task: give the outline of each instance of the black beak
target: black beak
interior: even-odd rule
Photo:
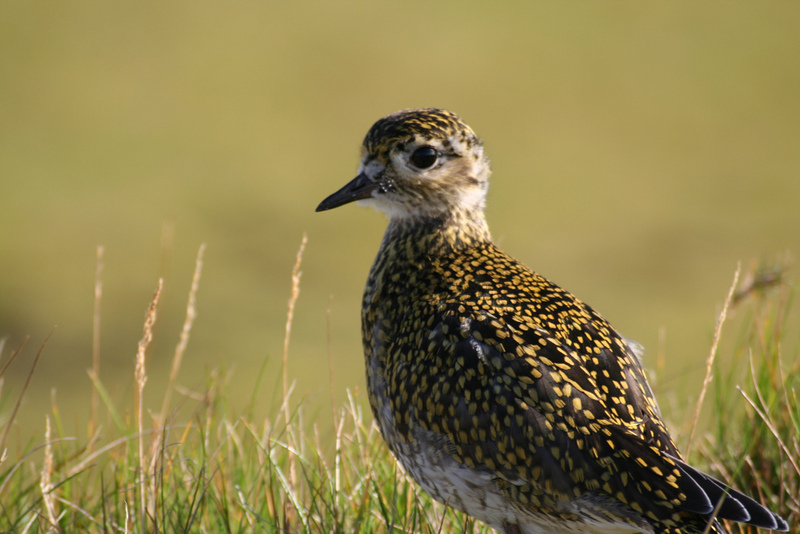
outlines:
[[[357,176],[338,191],[332,194],[322,201],[316,209],[317,212],[329,210],[357,200],[371,197],[373,192],[379,188],[379,184],[368,178],[363,172]]]

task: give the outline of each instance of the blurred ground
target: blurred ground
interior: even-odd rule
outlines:
[[[483,137],[495,171],[487,210],[494,236],[504,249],[588,302],[624,333],[648,347],[647,366],[658,369],[657,389],[666,411],[685,408],[701,381],[713,325],[738,262],[765,261],[800,250],[800,3],[506,3],[490,6],[483,2],[239,2],[35,3],[10,1],[0,4],[0,337],[7,337],[4,357],[29,334],[32,340],[5,380],[0,422],[5,420],[39,344],[56,324],[18,419],[20,435],[40,434],[53,389],[69,434],[88,414],[95,248],[105,246],[101,378],[118,402],[126,404],[132,391],[133,361],[146,307],[160,275],[166,284],[148,371],[152,410],[158,408],[180,327],[197,247],[208,244],[195,326],[179,382],[198,390],[210,368],[232,369],[232,403],[246,402],[262,359],[270,358],[269,374],[260,398],[266,414],[278,376],[292,263],[303,232],[309,237],[288,365],[297,393],[320,405],[329,399],[328,354],[333,358],[338,399],[345,388],[364,388],[358,313],[361,289],[386,222],[381,215],[354,206],[315,215],[318,202],[353,177],[362,136],[378,117],[406,107],[437,106],[455,110]]]

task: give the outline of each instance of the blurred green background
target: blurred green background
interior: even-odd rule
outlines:
[[[400,2],[25,2],[13,0],[0,3],[0,337],[6,337],[4,358],[30,334],[31,340],[3,384],[3,421],[42,341],[56,324],[18,418],[21,436],[41,434],[53,389],[68,433],[83,430],[89,404],[95,249],[105,246],[100,377],[120,404],[130,403],[134,358],[146,308],[160,275],[166,279],[155,340],[149,355],[146,406],[158,410],[183,318],[196,250],[208,243],[196,322],[178,382],[198,392],[211,368],[229,369],[232,405],[244,407],[264,357],[270,361],[258,404],[263,416],[275,405],[292,264],[303,233],[309,234],[290,350],[289,374],[309,404],[322,407],[329,402],[328,354],[333,360],[337,401],[346,387],[364,389],[359,316],[361,290],[386,223],[381,214],[352,206],[316,215],[316,204],[355,175],[360,141],[375,119],[407,107],[438,106],[458,112],[483,138],[494,169],[487,210],[494,237],[505,250],[597,308],[626,336],[645,344],[664,411],[676,419],[697,394],[716,318],[738,262],[770,261],[800,249],[800,3],[794,2]]]

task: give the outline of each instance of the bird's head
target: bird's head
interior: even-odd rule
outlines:
[[[458,116],[446,110],[428,108],[405,110],[389,115],[377,121],[368,132],[363,142],[360,167],[356,178],[328,197],[318,206],[317,211],[328,210],[354,201],[371,206],[386,213],[394,221],[445,218],[461,214],[482,215],[490,170],[480,139]]]

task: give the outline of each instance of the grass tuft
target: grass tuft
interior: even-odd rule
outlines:
[[[303,406],[290,402],[292,388],[287,386],[283,400],[264,420],[254,420],[250,405],[240,415],[230,408],[225,394],[232,379],[224,370],[210,371],[201,392],[190,392],[175,384],[194,316],[202,255],[201,248],[187,307],[187,317],[159,412],[147,421],[142,393],[146,379],[144,355],[150,342],[159,292],[155,294],[147,314],[135,366],[136,386],[127,406],[114,406],[98,377],[99,361],[89,372],[100,402],[95,401],[85,437],[64,436],[54,399],[51,414],[44,414],[44,442],[18,443],[13,452],[4,446],[0,458],[0,532],[175,532],[287,532],[314,533],[395,532],[430,534],[450,532],[489,533],[488,527],[435,502],[407,477],[388,452],[371,417],[364,414],[365,400],[350,392],[340,407],[332,399],[333,430],[321,434],[316,423],[308,424]],[[733,355],[722,349],[713,364],[706,408],[712,407],[716,423],[705,433],[698,429],[692,460],[781,512],[790,522],[792,532],[800,530],[800,405],[797,394],[800,383],[800,360],[788,350],[784,339],[791,301],[791,289],[784,283],[766,294],[745,298],[734,292],[732,308],[738,315],[749,306]],[[299,291],[301,248],[292,275],[293,284],[286,330],[288,339],[293,308]],[[5,441],[17,410],[18,398],[1,433]],[[114,424],[105,430],[97,423],[104,409]],[[171,413],[171,395],[183,396]],[[752,532],[735,525],[730,525],[731,532]],[[12,405],[4,391],[0,406]]]
[[[747,275],[733,298],[737,313],[744,315],[734,353],[727,363],[715,362],[714,373],[718,378],[716,383],[712,424],[697,455],[699,463],[708,465],[716,475],[753,496],[788,520],[791,533],[800,531],[800,407],[797,397],[800,386],[800,343],[786,339],[791,331],[789,322],[795,289],[783,279],[782,270],[771,269],[766,275],[755,270]],[[730,533],[753,533],[754,529],[735,523],[728,523]]]

